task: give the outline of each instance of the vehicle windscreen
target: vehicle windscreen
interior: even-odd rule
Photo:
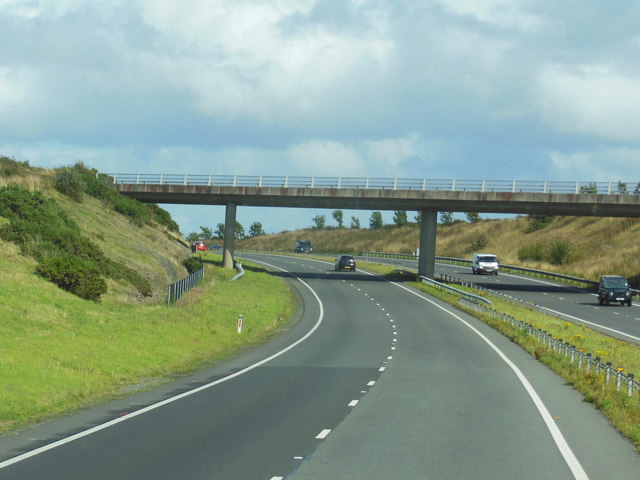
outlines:
[[[605,287],[608,288],[628,288],[628,283],[626,279],[622,278],[608,278],[610,279],[605,279],[603,282]]]
[[[492,256],[482,256],[477,259],[481,262],[487,262],[485,263],[492,262],[497,262],[497,261],[496,257]]]

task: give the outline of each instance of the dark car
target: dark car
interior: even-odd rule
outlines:
[[[598,289],[598,300],[600,305],[608,305],[612,302],[618,302],[622,305],[626,304],[631,307],[632,303],[632,294],[628,282],[624,277],[612,275],[606,275],[601,277]]]
[[[356,271],[356,261],[353,255],[339,255],[335,260],[335,270],[338,271],[343,270],[347,270]]]

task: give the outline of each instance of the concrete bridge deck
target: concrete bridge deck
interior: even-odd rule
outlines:
[[[420,246],[419,273],[432,278],[435,267],[435,246],[437,215],[438,211],[515,214],[617,217],[640,217],[640,184],[630,184],[635,187],[634,193],[628,193],[627,184],[620,182],[575,182],[401,179],[342,177],[303,177],[111,174],[116,190],[142,202],[168,204],[226,205],[225,224],[235,225],[236,206],[247,206],[420,211],[422,215]],[[225,266],[232,266],[233,246],[233,229],[226,229],[223,254]]]

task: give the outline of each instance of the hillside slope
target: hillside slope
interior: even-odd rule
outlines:
[[[143,295],[125,278],[116,281],[111,278],[106,278],[107,290],[101,297],[102,302],[118,302],[155,303],[165,300],[168,284],[186,276],[187,272],[182,261],[190,255],[190,251],[178,232],[172,231],[166,226],[155,222],[137,223],[130,217],[117,212],[104,201],[83,193],[76,199],[60,193],[54,186],[54,178],[57,170],[40,169],[3,157],[0,160],[0,187],[17,186],[41,193],[43,199],[52,200],[79,228],[81,235],[103,253],[106,258],[135,272],[149,283],[151,291]],[[14,258],[16,264],[32,263],[31,272],[35,277],[36,264],[30,255],[20,255],[19,249],[17,255],[24,258]],[[15,251],[15,245],[0,239],[4,251],[8,254]],[[9,220],[0,218],[6,224]]]
[[[640,219],[576,217],[555,217],[536,223],[534,218],[521,216],[515,218],[495,220],[482,220],[472,223],[460,222],[449,225],[438,225],[436,255],[469,259],[474,252],[483,251],[497,254],[501,263],[510,264],[556,272],[596,280],[603,274],[619,274],[631,279],[633,286],[637,287],[640,281]],[[309,229],[244,239],[238,242],[237,249],[248,249],[282,251],[293,251],[295,240],[312,240],[315,252],[333,254],[371,252],[414,253],[419,243],[419,229],[414,223],[400,227],[388,225],[380,229],[357,229],[337,228],[322,230]]]

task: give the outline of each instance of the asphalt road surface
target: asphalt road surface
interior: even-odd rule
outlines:
[[[267,345],[243,352],[231,361],[166,386],[42,425],[0,440],[0,479],[243,479],[507,479],[636,479],[640,477],[640,454],[608,424],[605,418],[560,379],[518,347],[479,321],[417,291],[363,272],[334,272],[332,264],[309,259],[247,254],[290,282],[299,294],[300,318]]]

